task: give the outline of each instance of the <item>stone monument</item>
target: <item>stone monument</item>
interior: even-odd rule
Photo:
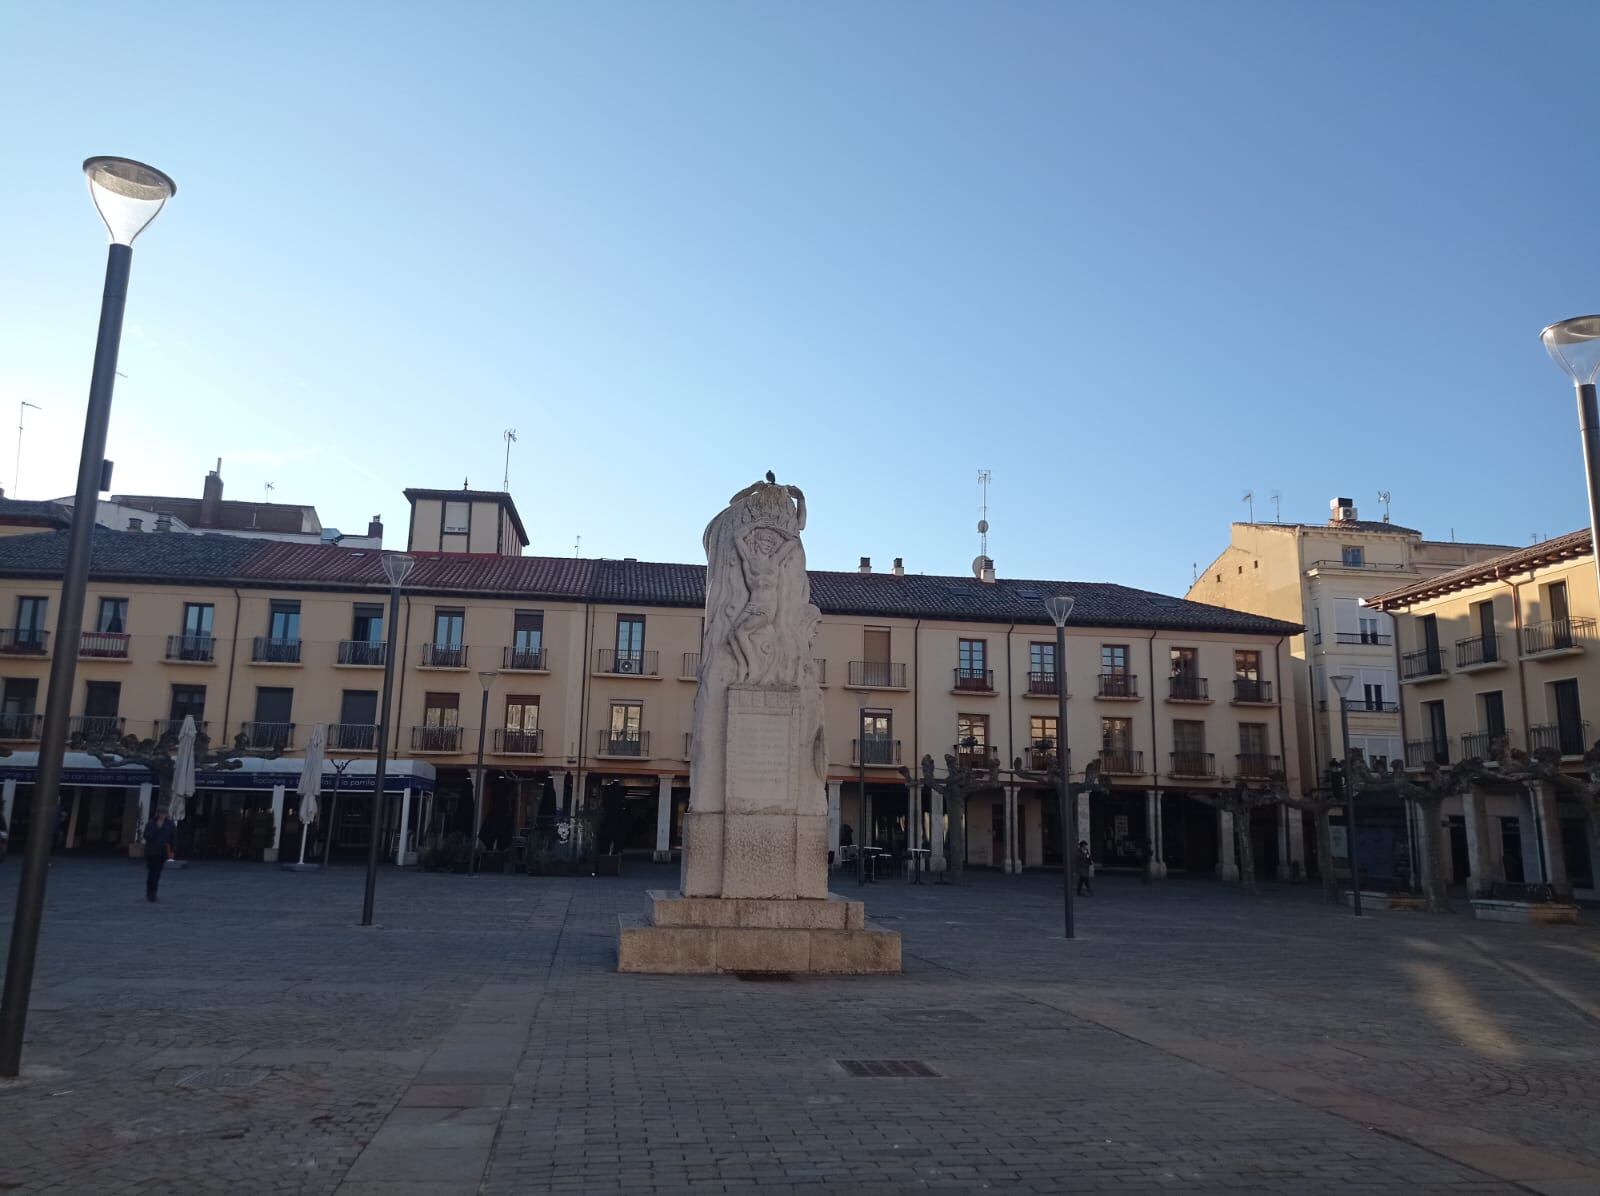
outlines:
[[[828,760],[813,642],[820,614],[811,601],[801,533],[807,520],[804,496],[797,487],[777,484],[771,475],[737,493],[707,527],[703,538],[707,557],[705,622],[692,728],[690,805],[684,816],[681,890],[649,892],[645,914],[619,919],[619,970],[641,972],[899,972],[901,964],[900,935],[865,922],[862,903],[828,894],[826,777]]]

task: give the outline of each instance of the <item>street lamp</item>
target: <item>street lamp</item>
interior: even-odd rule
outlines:
[[[15,1077],[18,1073],[42,913],[49,852],[55,826],[53,807],[57,803],[89,567],[131,263],[131,244],[175,193],[176,185],[164,172],[128,159],[94,156],[83,163],[91,197],[111,237],[70,533],[43,721],[27,839],[0,1009],[0,1076]]]
[[[1572,318],[1552,324],[1542,330],[1541,339],[1550,356],[1575,384],[1585,465],[1591,536],[1595,541],[1595,567],[1600,581],[1600,408],[1597,404],[1595,381],[1600,371],[1600,316],[1590,315]]]
[[[475,876],[478,870],[479,848],[485,777],[484,762],[486,727],[487,729],[489,692],[492,683],[498,674],[491,669],[477,673],[483,690],[477,753],[477,764],[474,794],[473,828],[471,848],[471,866],[468,872]]]
[[[1055,678],[1058,691],[1057,764],[1063,859],[1064,927],[1066,940],[1075,938],[1073,863],[1076,846],[1076,819],[1070,807],[1070,776],[1067,719],[1067,700],[1065,625],[1076,603],[1072,596],[1058,595],[1045,600],[1045,608],[1056,629]]]
[[[1342,768],[1347,830],[1347,848],[1352,874],[1352,905],[1354,917],[1362,917],[1360,868],[1357,842],[1356,797],[1351,761],[1352,757],[1349,739],[1348,700],[1347,696],[1355,678],[1347,673],[1329,677],[1339,696],[1342,755]],[[1327,866],[1333,867],[1331,859]]]
[[[385,778],[396,639],[401,588],[415,566],[415,558],[405,554],[393,553],[382,556],[382,568],[390,586],[390,599],[385,651],[384,669],[375,772],[375,785],[361,926],[372,926],[376,878],[385,808]]]

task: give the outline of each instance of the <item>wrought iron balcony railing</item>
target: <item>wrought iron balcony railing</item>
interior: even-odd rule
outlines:
[[[1335,642],[1339,644],[1361,644],[1386,646],[1392,644],[1392,633],[1361,631],[1350,632],[1342,631],[1335,633]]]
[[[1450,752],[1448,742],[1436,743],[1432,739],[1407,741],[1405,747],[1406,768],[1422,768],[1431,762],[1443,765],[1450,764]]]
[[[1054,746],[1042,746],[1036,743],[1027,749],[1024,757],[1026,766],[1030,771],[1039,772],[1047,772],[1054,764],[1056,753]],[[1071,755],[1070,748],[1066,754],[1066,761],[1069,772],[1071,768]]]
[[[1478,759],[1491,762],[1495,759],[1497,740],[1508,740],[1508,731],[1502,730],[1496,732],[1484,731],[1465,733],[1461,735],[1463,759]]]
[[[1503,660],[1500,643],[1501,637],[1497,634],[1457,640],[1455,646],[1456,668],[1467,668],[1499,662]]]
[[[864,661],[849,661],[849,686],[856,688],[906,689],[906,665],[902,662]]]
[[[80,634],[79,658],[118,659],[128,659],[130,636],[124,633],[100,632],[84,632]]]
[[[1103,673],[1098,676],[1097,696],[1104,698],[1123,698],[1130,699],[1138,697],[1137,675],[1129,673],[1117,673]]]
[[[1570,617],[1562,619],[1550,620],[1529,624],[1522,629],[1522,653],[1526,656],[1534,656],[1584,647],[1594,636],[1595,619],[1584,617]]]
[[[462,740],[462,728],[458,725],[449,726],[439,725],[412,726],[411,741],[412,750],[416,752],[443,753],[460,753]]]
[[[89,742],[118,740],[124,735],[125,719],[118,716],[100,716],[81,715],[69,717],[69,738],[80,738]]]
[[[994,675],[992,670],[957,667],[954,671],[954,689],[962,691],[990,693],[994,692]]]
[[[828,684],[827,677],[827,662],[826,658],[813,658],[813,663],[817,676],[818,684],[824,686]]]
[[[1180,674],[1172,676],[1169,681],[1169,701],[1209,701],[1208,678]]]
[[[15,741],[34,741],[39,740],[42,726],[42,715],[31,713],[2,713],[0,717],[0,739]]]
[[[1241,753],[1236,755],[1236,775],[1245,779],[1269,779],[1282,770],[1281,756],[1259,753]]]
[[[376,752],[379,741],[379,728],[373,725],[363,724],[333,724],[328,727],[327,742],[327,750],[337,752]]]
[[[494,730],[493,739],[493,750],[496,754],[537,756],[543,754],[541,729],[528,730],[503,728]]]
[[[514,645],[505,647],[502,654],[502,669],[509,671],[547,671],[547,650],[544,646],[534,647],[519,647]]]
[[[1216,776],[1215,757],[1214,753],[1202,752],[1172,752],[1170,756],[1169,776],[1210,778]]]
[[[264,722],[252,721],[242,723],[240,729],[245,747],[260,750],[289,750],[294,746],[295,724],[284,722]]]
[[[276,639],[269,637],[254,637],[252,648],[252,661],[260,663],[289,664],[298,664],[301,660],[301,643],[300,639]]]
[[[1253,704],[1270,704],[1274,702],[1271,682],[1257,679],[1235,678],[1233,684],[1233,699],[1234,703]]]
[[[646,730],[623,732],[613,731],[607,728],[601,728],[597,735],[597,754],[601,756],[647,758],[650,754],[650,732]]]
[[[1401,655],[1401,675],[1404,680],[1441,676],[1445,673],[1443,651],[1436,647],[1423,649]]]
[[[447,669],[463,669],[467,667],[467,648],[463,644],[440,643],[423,643],[418,665],[424,668]]]
[[[168,635],[166,643],[166,660],[196,663],[213,663],[215,659],[215,638],[210,635]]]
[[[1349,712],[1354,713],[1397,713],[1399,708],[1398,701],[1376,698],[1355,698],[1349,700]],[[1318,706],[1319,711],[1338,713],[1340,708],[1338,698],[1331,699],[1319,699]]]
[[[153,727],[153,738],[158,741],[169,734],[175,738],[182,732],[183,718],[169,719],[154,720]],[[208,721],[197,719],[195,723],[197,735],[207,735]]]
[[[50,633],[44,630],[27,628],[0,629],[0,653],[12,655],[46,655]]]
[[[1058,696],[1058,677],[1054,671],[1029,671],[1028,676],[1028,684],[1027,693],[1032,695],[1053,696]]]
[[[658,665],[658,650],[630,650],[598,649],[597,672],[607,674],[649,676],[657,676],[659,672]]]
[[[702,655],[698,652],[685,652],[682,656],[682,660],[679,677],[693,677],[697,679]]]
[[[1101,772],[1112,775],[1142,775],[1144,771],[1142,756],[1142,751],[1130,750],[1102,750],[1098,756]]]
[[[1563,756],[1581,756],[1589,749],[1589,722],[1574,722],[1529,726],[1529,744],[1531,750],[1552,749],[1557,751]]]
[[[858,765],[895,767],[901,765],[901,740],[881,737],[867,737],[869,738],[852,740],[852,764]]]
[[[387,646],[386,642],[376,642],[364,640],[348,640],[339,642],[336,662],[341,665],[352,666],[381,667],[385,664]]]

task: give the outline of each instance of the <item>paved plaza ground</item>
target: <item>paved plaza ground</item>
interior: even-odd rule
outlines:
[[[645,888],[671,886],[673,869],[631,862],[623,879],[474,878],[384,870],[378,888],[379,929],[360,929],[361,870],[295,875],[262,865],[200,864],[166,878],[160,905],[144,903],[140,863],[64,860],[55,863],[23,1079],[0,1084],[0,1190],[30,1192],[420,1193],[850,1191],[1600,1192],[1600,934],[1588,926],[1536,929],[1392,912],[1358,922],[1303,888],[1268,888],[1257,901],[1216,882],[1103,877],[1080,909],[1080,941],[1062,941],[1059,876],[971,874],[965,887],[837,884],[905,937],[903,977],[769,980],[618,975],[614,969],[615,914],[640,910]],[[921,1060],[931,1078],[849,1078],[837,1060]],[[0,869],[0,924],[8,929],[18,862]]]

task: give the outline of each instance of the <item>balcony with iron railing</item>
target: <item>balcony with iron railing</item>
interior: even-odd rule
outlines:
[[[252,662],[270,664],[301,664],[301,640],[297,638],[293,639],[276,639],[269,637],[254,637],[252,645]]]
[[[295,723],[249,721],[240,724],[240,735],[243,747],[258,750],[271,750],[284,751],[293,748],[295,735]]]
[[[1246,705],[1275,705],[1272,689],[1272,682],[1263,680],[1244,678],[1235,678],[1233,682],[1233,692],[1232,703]]]
[[[1027,676],[1027,696],[1045,696],[1054,697],[1058,696],[1058,675],[1053,671],[1030,671]]]
[[[1352,644],[1383,646],[1392,645],[1392,633],[1369,631],[1340,631],[1335,633],[1335,642],[1339,644]]]
[[[658,650],[632,650],[598,649],[596,671],[601,674],[614,675],[654,677],[659,675]]]
[[[339,642],[336,659],[338,665],[352,667],[383,667],[386,660],[387,643],[362,640],[347,640]]]
[[[533,672],[548,671],[547,650],[544,646],[534,647],[512,645],[502,649],[502,671]]]
[[[957,745],[954,753],[959,764],[970,768],[996,771],[1001,765],[996,749],[991,746],[965,746]]]
[[[1101,772],[1111,775],[1144,775],[1142,751],[1132,750],[1103,750],[1097,755]]]
[[[463,729],[458,725],[414,725],[411,729],[411,750],[420,753],[457,753],[461,752]]]
[[[1338,559],[1320,559],[1307,566],[1307,570],[1340,570],[1382,572],[1393,572],[1404,571],[1409,567],[1403,563],[1359,561],[1355,562]]]
[[[1405,681],[1426,680],[1435,679],[1446,675],[1443,651],[1438,647],[1426,648],[1401,655],[1401,679]]]
[[[682,656],[682,661],[679,674],[680,678],[697,680],[701,661],[701,652],[684,652]]]
[[[847,688],[866,689],[897,689],[902,690],[906,688],[906,665],[902,662],[868,661],[849,661]]]
[[[813,663],[819,686],[827,686],[827,658],[813,658]]]
[[[1030,745],[1024,755],[1025,766],[1030,772],[1047,772],[1054,764],[1056,753],[1053,741],[1046,739]],[[1069,772],[1071,767],[1071,754],[1069,749],[1066,754],[1066,761]]]
[[[101,632],[84,632],[80,634],[79,658],[107,659],[128,660],[130,636],[125,633]]]
[[[427,669],[462,670],[467,668],[468,654],[466,646],[462,644],[429,642],[421,644],[418,666]]]
[[[47,654],[50,633],[44,630],[25,628],[0,629],[0,654],[42,656]]]
[[[1522,656],[1535,657],[1576,652],[1584,649],[1594,636],[1595,620],[1587,617],[1571,617],[1532,623],[1522,628]]]
[[[156,719],[153,723],[153,739],[159,741],[170,735],[174,739],[181,734],[184,719],[180,718]],[[195,724],[197,736],[207,736],[208,721],[196,719]]]
[[[858,766],[863,765],[871,767],[898,767],[901,763],[901,740],[884,737],[868,737],[864,739],[855,739],[851,741],[852,748],[851,763]]]
[[[184,663],[210,664],[215,662],[215,639],[212,635],[192,634],[168,636],[166,642],[166,660]]]
[[[378,746],[380,730],[376,725],[359,724],[333,724],[328,727],[326,748],[331,752],[375,752]]]
[[[529,730],[503,728],[494,730],[492,751],[496,754],[507,755],[538,756],[543,754],[542,737],[542,730],[538,729]]]
[[[954,672],[953,690],[965,693],[994,693],[994,674],[992,670],[969,667],[955,667]]]
[[[40,737],[42,725],[42,714],[12,712],[0,714],[0,740],[17,741],[37,741]]]
[[[1211,778],[1216,776],[1215,753],[1186,751],[1170,753],[1169,775],[1175,777]]]
[[[1262,753],[1238,753],[1236,757],[1236,775],[1241,778],[1251,780],[1265,780],[1270,779],[1282,771],[1282,760],[1280,756]]]
[[[1348,711],[1353,714],[1393,714],[1399,711],[1399,702],[1377,698],[1355,698],[1349,700]],[[1320,711],[1338,713],[1340,709],[1339,699],[1319,699],[1317,704]]]
[[[1463,759],[1477,759],[1492,763],[1497,758],[1497,746],[1499,741],[1509,741],[1508,732],[1503,729],[1499,731],[1480,731],[1461,734]]]
[[[125,719],[118,716],[100,716],[81,715],[69,717],[68,737],[72,739],[81,739],[91,743],[99,741],[112,741],[120,739],[124,735]]]
[[[597,733],[597,754],[603,757],[650,758],[650,734],[649,730],[623,731],[615,731],[602,727]]]
[[[1455,644],[1455,663],[1458,670],[1469,671],[1495,666],[1504,666],[1505,662],[1501,648],[1501,637],[1497,634],[1458,639]]]
[[[692,759],[693,733],[686,731],[683,735],[682,759],[687,760]]]
[[[1591,746],[1589,738],[1589,723],[1573,721],[1531,726],[1528,730],[1530,751],[1536,752],[1543,750],[1554,750],[1564,757],[1583,756]]]
[[[1138,696],[1137,675],[1119,672],[1099,673],[1097,680],[1097,698],[1111,700],[1136,700]]]
[[[1436,743],[1431,740],[1408,740],[1405,745],[1405,760],[1407,768],[1419,769],[1427,766],[1430,762],[1445,765],[1450,764],[1450,752],[1448,742]]]
[[[1183,674],[1170,676],[1168,700],[1174,702],[1182,702],[1199,703],[1210,702],[1207,678]]]

